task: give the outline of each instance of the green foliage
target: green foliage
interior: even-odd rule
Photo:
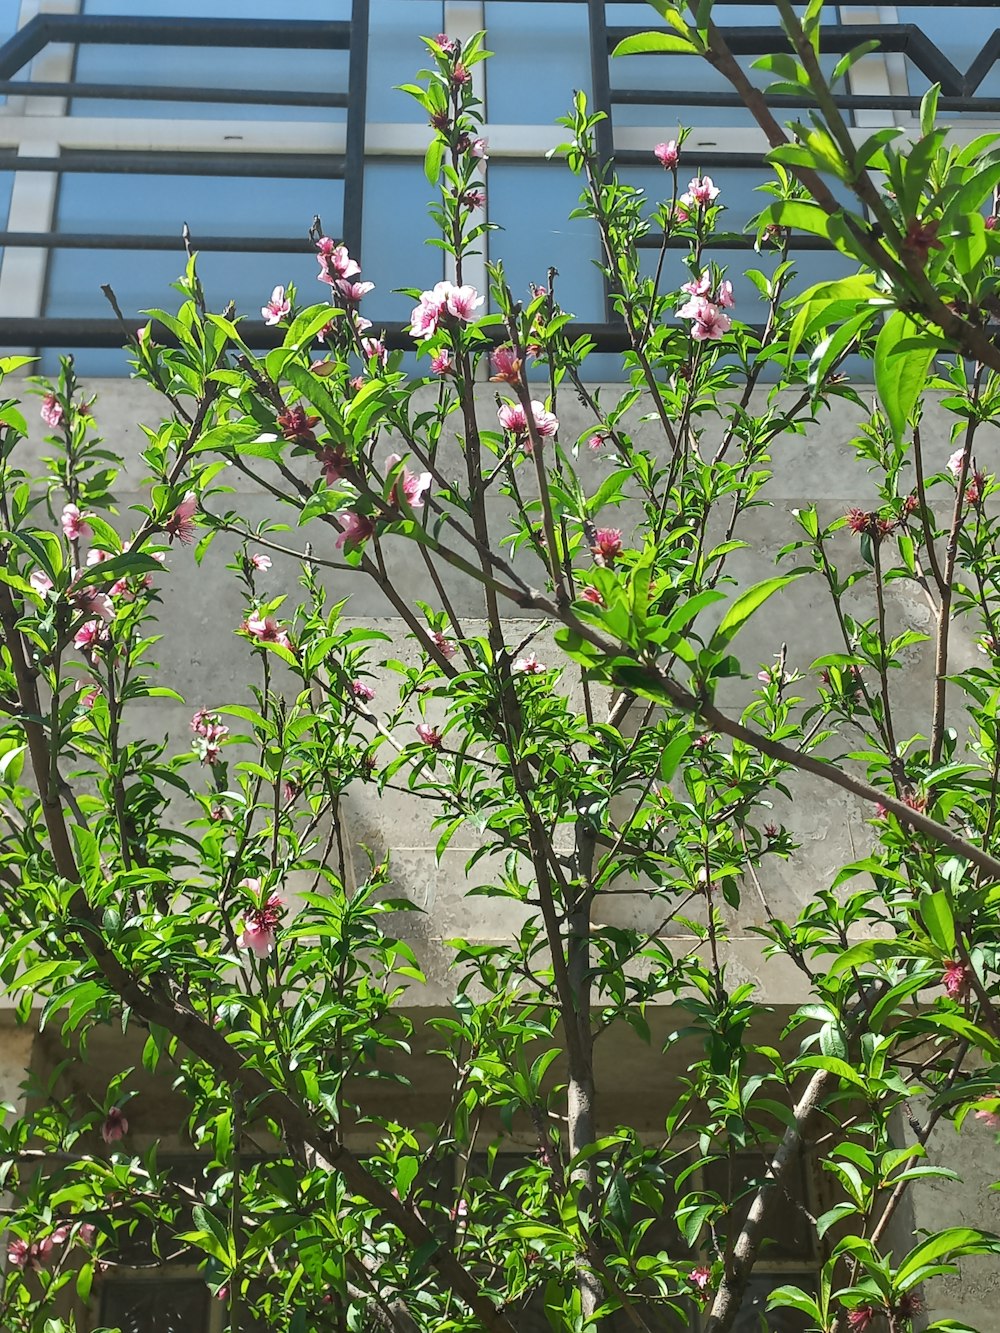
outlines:
[[[41,476],[21,468],[26,419],[13,399],[0,406],[0,881],[0,978],[22,1021],[39,1025],[62,1058],[0,1130],[8,1263],[0,1303],[10,1333],[69,1332],[104,1271],[178,1258],[201,1273],[235,1326],[277,1330],[504,1330],[543,1313],[553,1329],[692,1327],[696,1308],[730,1329],[766,1249],[734,1269],[747,1208],[781,1199],[822,1261],[814,1286],[775,1285],[767,1308],[800,1311],[816,1333],[883,1316],[910,1333],[918,1289],[1000,1243],[972,1224],[908,1237],[899,1203],[928,1180],[950,1191],[945,1122],[983,1134],[1000,1111],[1000,639],[995,484],[975,456],[980,427],[1000,422],[1000,365],[962,355],[996,304],[996,235],[983,218],[1000,175],[991,143],[949,148],[927,95],[915,144],[881,131],[854,149],[815,74],[820,8],[779,5],[790,47],[759,62],[785,90],[809,91],[819,112],[773,152],[767,203],[748,229],[760,250],[759,309],[728,312],[725,180],[681,183],[668,155],[664,199],[650,199],[597,159],[598,115],[577,95],[560,152],[582,183],[578,213],[601,231],[606,277],[626,339],[623,386],[597,386],[555,270],[522,301],[491,265],[492,315],[461,284],[412,297],[423,374],[406,375],[386,333],[359,325],[351,256],[315,236],[337,304],[291,302],[280,347],[255,355],[231,315],[207,312],[194,260],[186,269],[167,347],[142,330],[131,348],[137,376],[172,403],[170,419],[145,429],[147,485],[130,523],[114,497],[121,469],[67,360],[56,384],[35,382],[51,434]],[[486,148],[468,70],[487,55],[478,37],[462,50],[428,38],[429,69],[406,89],[432,121],[424,170],[439,191],[436,240],[460,267],[484,235],[475,213]],[[185,561],[197,561],[211,598],[230,575],[242,599],[231,651],[243,670],[166,737],[151,736],[145,701],[184,696],[154,663],[160,636],[185,634],[184,609],[161,594]],[[449,866],[461,844],[470,912],[487,897],[505,929],[435,943],[391,845],[366,847],[350,834],[351,809],[405,800]],[[854,462],[869,473],[869,495],[842,517],[818,502],[785,515],[771,469],[828,445],[830,407],[855,414]],[[794,829],[803,773],[855,796],[852,861],[826,876],[801,856]],[[133,1149],[127,1121],[150,1078],[174,1081],[194,1166]],[[625,1104],[602,1055],[642,1042],[664,1078],[653,1135],[613,1116]],[[687,19],[667,3],[653,6],[670,29],[627,39],[620,53],[719,53],[707,0]],[[750,929],[765,954],[797,972],[801,998],[779,1021],[731,946]],[[788,241],[792,230],[827,238],[856,271],[801,291]],[[66,1073],[114,1023],[137,1055],[97,1090]],[[394,636],[352,619],[351,588],[367,578],[388,598],[401,629]],[[232,499],[234,469],[263,485],[270,507],[254,522]],[[792,1185],[803,1144],[825,1186],[818,1216]],[[882,230],[876,240],[861,205],[830,205],[815,172],[858,190]],[[451,991],[418,1023],[414,998],[446,961]],[[900,592],[929,604],[933,642],[904,615]],[[775,890],[790,857],[806,886],[795,905]],[[871,409],[849,379],[855,357],[879,394]],[[777,572],[748,576],[764,545],[777,550]],[[892,196],[865,197],[867,170],[885,173]],[[930,690],[915,704],[913,663],[929,661]],[[954,647],[959,628],[983,649],[972,664]],[[652,235],[663,247],[652,275],[639,260]],[[807,589],[831,614],[799,613]]]

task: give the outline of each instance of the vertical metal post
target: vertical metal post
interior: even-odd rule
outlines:
[[[353,0],[351,18],[344,193],[343,239],[353,257],[360,258],[363,226],[363,196],[364,178],[368,49],[369,37],[369,0]]]
[[[609,63],[609,48],[606,15],[606,0],[587,0],[588,9],[593,110],[605,112],[605,118],[597,126],[595,132],[595,142],[600,165],[602,171],[612,165],[614,152],[614,139],[611,112],[611,97]],[[620,323],[620,317],[613,309],[610,298],[613,291],[613,287],[606,273],[604,279],[604,318],[607,323]]]
[[[598,125],[596,132],[597,150],[603,166],[609,165],[613,157],[613,129],[611,115],[609,56],[606,16],[606,0],[587,0],[588,7],[592,93],[593,109],[605,112],[606,119]]]

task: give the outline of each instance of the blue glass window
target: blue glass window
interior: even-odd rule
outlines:
[[[199,235],[305,236],[316,212],[335,233],[343,211],[343,181],[301,180],[66,173],[61,180],[56,227],[57,231],[179,235],[186,220],[196,249]],[[109,282],[127,318],[140,323],[139,312],[150,307],[171,308],[180,298],[169,286],[184,271],[185,255],[180,241],[176,251],[54,249],[49,262],[47,316],[106,317],[111,313],[99,288]],[[259,320],[261,308],[275,285],[297,284],[303,304],[320,300],[325,289],[316,282],[316,263],[312,254],[203,253],[198,268],[210,308],[220,311],[231,298],[240,313]],[[89,374],[121,374],[125,361],[120,351],[81,352],[80,369]]]
[[[995,5],[940,9],[906,5],[897,7],[898,23],[915,25],[931,40],[962,75],[966,73],[984,46],[987,37],[1000,23]],[[1000,98],[1000,62],[996,62],[973,95],[977,97]],[[922,95],[933,82],[914,64],[907,60],[908,84],[911,95]]]
[[[558,269],[557,294],[562,293],[562,303],[583,322],[602,321],[603,279],[595,264],[599,257],[599,241],[595,226],[585,219],[569,219],[569,214],[577,206],[581,185],[564,164],[555,162],[513,162],[494,159],[489,165],[487,181],[490,221],[501,224],[502,230],[489,233],[489,256],[492,261],[502,260],[515,299],[530,300],[529,283],[545,285],[548,266]]]
[[[591,84],[587,6],[579,3],[538,4],[530,0],[489,0],[485,5],[487,48],[495,54],[487,63],[487,118],[494,123],[549,124],[570,110],[574,91],[583,88],[590,96]]]
[[[78,49],[75,76],[78,82],[103,83],[135,82],[153,85],[329,92],[347,90],[348,53],[338,50],[232,48],[224,53],[213,47],[179,47],[81,44]],[[344,120],[345,109],[210,103],[103,100],[87,98],[73,100],[71,115],[116,117],[126,109],[129,117],[195,119]],[[322,5],[305,0],[282,0],[281,17],[287,21],[349,19],[350,0],[327,0]],[[223,4],[206,4],[199,0],[157,0],[155,11],[158,17],[234,18],[231,8]],[[86,0],[85,14],[129,16],[142,12],[133,0]],[[277,16],[273,0],[247,0],[239,6],[241,19],[272,19]]]

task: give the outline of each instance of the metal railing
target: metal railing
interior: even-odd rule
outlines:
[[[344,154],[103,150],[65,151],[58,157],[20,156],[13,150],[0,150],[0,171],[183,174],[229,178],[248,176],[344,181],[344,209],[340,234],[354,254],[361,253],[369,0],[353,0],[350,21],[203,19],[39,14],[0,48],[0,94],[111,99],[118,101],[168,101],[347,110]],[[14,77],[51,43],[347,51],[348,87],[324,92],[261,89],[38,81]],[[868,40],[877,40],[883,53],[901,55],[913,70],[941,86],[940,111],[976,116],[1000,114],[1000,98],[978,94],[985,79],[1000,60],[1000,26],[986,31],[997,12],[995,0],[909,0],[914,7],[968,9],[982,16],[983,46],[963,74],[916,24],[828,24],[823,29],[823,51],[841,55]],[[692,87],[623,88],[613,83],[611,53],[622,37],[644,29],[609,23],[620,0],[555,0],[587,5],[592,103],[608,117],[597,129],[600,155],[621,167],[650,166],[649,152],[614,148],[614,112],[618,106],[741,107],[735,94]],[[114,347],[121,344],[121,327],[116,319],[44,317],[0,319],[0,346],[67,347]],[[0,246],[7,248],[184,251],[181,236],[7,230],[0,232]],[[195,247],[202,252],[292,254],[313,249],[307,236],[198,236]],[[740,57],[751,57],[787,46],[780,29],[772,27],[727,27],[720,22],[730,48]],[[907,94],[888,96],[838,92],[837,104],[847,112],[914,112],[921,99]],[[702,168],[762,168],[761,154],[699,150],[698,161]],[[606,298],[603,324],[579,327],[595,336],[600,350],[619,350],[625,340]],[[249,344],[264,348],[280,341],[281,331],[251,321],[243,327]],[[805,251],[829,248],[819,237],[794,236],[791,248]],[[778,109],[808,106],[806,98],[779,95],[768,100]],[[726,235],[723,245],[731,250],[752,248],[753,237]],[[401,329],[389,332],[390,343],[407,345]],[[726,7],[740,0],[714,0],[721,21]],[[659,247],[662,238],[650,235],[647,244]]]

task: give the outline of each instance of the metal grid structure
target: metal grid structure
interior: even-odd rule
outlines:
[[[184,251],[180,236],[58,232],[53,229],[58,182],[67,172],[180,173],[225,179],[244,176],[344,181],[344,214],[339,232],[355,253],[361,250],[365,159],[415,160],[426,147],[425,126],[366,123],[370,0],[354,0],[349,21],[200,19],[32,13],[45,0],[22,0],[22,28],[0,48],[0,93],[10,100],[0,112],[0,169],[16,172],[10,219],[0,238],[5,253],[0,278],[0,347],[117,347],[121,326],[112,318],[65,318],[44,315],[47,260],[52,250]],[[982,27],[980,52],[964,73],[915,25],[895,22],[892,7],[838,6],[838,21],[824,28],[824,50],[840,54],[874,37],[882,49],[852,69],[849,90],[837,96],[863,138],[877,124],[913,125],[920,98],[908,90],[911,70],[942,86],[941,111],[962,114],[957,136],[971,136],[1000,111],[1000,97],[979,95],[982,83],[1000,60],[1000,33],[991,1],[914,0],[914,6],[967,10]],[[318,49],[348,51],[348,87],[321,92],[78,82],[65,52],[90,43],[260,49]],[[647,165],[663,107],[731,107],[736,115],[739,104],[734,94],[689,87],[624,88],[615,85],[610,54],[622,37],[643,28],[615,25],[615,10],[626,0],[551,0],[552,4],[586,6],[592,101],[609,116],[600,129],[599,150],[623,169]],[[236,149],[221,150],[209,127],[191,121],[141,122],[155,128],[156,147],[137,147],[142,138],[124,119],[109,134],[107,121],[65,114],[70,100],[180,102],[346,110],[346,124],[261,121]],[[760,132],[744,123],[722,133],[694,133],[688,143],[702,168],[760,168],[766,146]],[[492,156],[502,161],[536,161],[559,140],[559,131],[543,125],[488,125]],[[294,254],[312,249],[306,236],[198,236],[195,245],[204,252]],[[749,57],[780,47],[785,39],[774,27],[726,27],[724,10],[740,0],[716,0],[719,21],[735,54]],[[460,38],[486,25],[483,3],[442,3],[442,26]],[[619,350],[623,334],[605,303],[604,322],[579,326],[594,335],[599,350]],[[616,108],[649,107],[649,129],[615,124]],[[248,341],[263,348],[277,341],[281,333],[251,321],[245,327]],[[818,237],[794,237],[794,249],[823,249]],[[794,96],[773,99],[778,110],[806,105]],[[753,238],[727,239],[728,249],[750,248]],[[476,68],[481,94],[490,74]],[[469,279],[486,286],[482,265]],[[31,79],[16,77],[34,60]]]

